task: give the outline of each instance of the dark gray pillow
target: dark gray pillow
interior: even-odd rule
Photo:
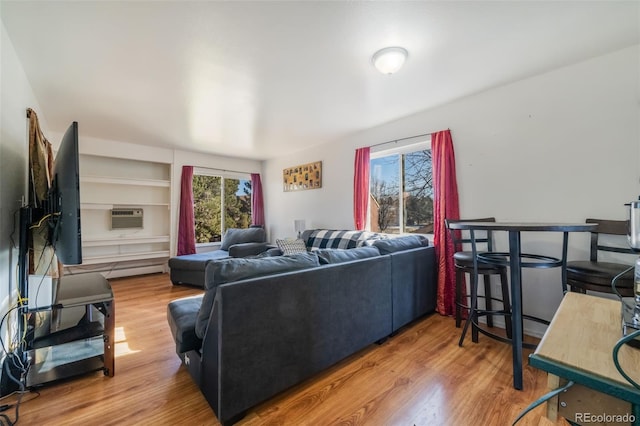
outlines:
[[[425,246],[428,246],[428,239],[415,235],[410,235],[406,236],[377,240],[372,243],[373,246],[378,248],[381,254],[388,254],[396,252]]]
[[[266,234],[264,228],[255,228],[240,229],[234,228],[227,229],[222,240],[221,250],[228,250],[231,245],[254,242],[266,242]]]
[[[371,246],[364,246],[359,248],[349,249],[321,249],[313,251],[318,257],[321,264],[333,264],[379,256],[380,254],[379,250],[375,247]]]
[[[195,326],[196,335],[200,338],[204,337],[215,297],[217,286],[227,283],[285,272],[311,268],[319,266],[319,261],[317,255],[310,253],[301,253],[296,255],[256,258],[232,258],[208,262],[205,272],[205,293],[198,314]]]

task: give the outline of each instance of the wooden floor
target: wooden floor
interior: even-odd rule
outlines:
[[[524,407],[546,392],[546,374],[527,366],[524,373],[525,391],[512,389],[510,346],[480,335],[480,344],[467,343],[461,348],[456,345],[460,330],[455,328],[453,319],[434,314],[409,326],[380,346],[372,345],[328,370],[256,407],[239,423],[246,425],[462,425],[510,425]],[[171,285],[166,273],[123,279],[111,280],[116,302],[117,351],[115,377],[108,378],[97,372],[72,380],[39,388],[40,396],[26,395],[20,407],[20,425],[218,425],[215,416],[175,354],[174,347],[166,319],[166,306],[169,300],[198,293],[197,289]],[[543,417],[544,410],[541,406],[522,420],[519,425],[554,425]],[[13,419],[15,412],[11,410],[6,412]],[[12,396],[1,403],[12,403]]]

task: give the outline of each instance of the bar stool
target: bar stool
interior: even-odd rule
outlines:
[[[578,260],[567,262],[567,283],[571,288],[572,292],[586,293],[588,291],[595,291],[603,293],[616,293],[620,296],[629,297],[634,297],[634,277],[633,266],[638,255],[629,245],[626,237],[629,229],[629,220],[622,220],[586,219],[586,223],[597,223],[597,228],[591,231],[590,246],[590,260]],[[603,260],[598,258],[598,252],[607,252],[620,253],[633,256],[628,256],[628,264]],[[618,275],[615,290],[612,285],[612,281]]]
[[[470,244],[472,241],[471,237],[463,236],[461,231],[456,231],[449,228],[449,224],[460,222],[496,222],[494,217],[487,218],[456,220],[446,219],[445,224],[451,233],[455,252],[453,257],[456,274],[456,327],[460,328],[462,319],[462,311],[466,310],[468,315],[484,316],[488,327],[493,327],[493,317],[497,315],[504,316],[506,336],[511,339],[511,311],[507,273],[507,268],[502,265],[490,264],[481,261],[477,262],[477,276],[474,275],[474,256],[472,251],[462,251],[462,244]],[[493,252],[493,238],[492,231],[487,231],[484,236],[475,236],[476,251]],[[496,275],[500,277],[502,295],[501,298],[493,297],[491,289],[491,275]],[[465,274],[469,274],[471,278],[471,307],[466,301],[467,297],[464,278]],[[484,296],[477,296],[477,289],[478,279],[481,274],[483,276],[484,290]],[[485,302],[484,309],[480,310],[472,304],[479,298],[483,298]],[[472,328],[472,340],[477,343],[478,339],[477,327],[474,321]],[[494,310],[493,305],[494,300],[502,304],[502,309]],[[464,333],[459,342],[461,346],[464,338]],[[477,248],[479,243],[481,247]]]

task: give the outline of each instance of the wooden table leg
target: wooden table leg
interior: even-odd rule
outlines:
[[[556,423],[558,414],[558,396],[555,396],[547,401],[547,412],[546,417],[550,420]],[[560,387],[560,379],[558,375],[548,374],[548,390],[551,391]]]

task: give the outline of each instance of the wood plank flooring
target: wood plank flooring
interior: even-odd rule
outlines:
[[[481,335],[478,345],[468,341],[462,349],[456,345],[460,330],[455,328],[454,319],[434,314],[407,327],[381,345],[372,345],[307,381],[256,407],[239,423],[246,426],[270,425],[510,425],[524,407],[546,392],[546,374],[526,365],[524,374],[525,391],[512,389],[510,347]],[[32,394],[25,396],[21,405],[19,425],[218,425],[217,419],[184,368],[180,365],[166,320],[166,305],[170,300],[198,293],[198,289],[171,285],[166,273],[144,276],[111,280],[116,303],[116,369],[114,378],[103,377],[102,373],[91,373],[69,381],[41,387],[39,398]],[[543,417],[545,407],[539,407],[522,420],[518,425],[567,425],[563,420],[553,424]],[[8,397],[1,403],[11,403],[15,397]],[[14,419],[14,410],[4,412]]]

